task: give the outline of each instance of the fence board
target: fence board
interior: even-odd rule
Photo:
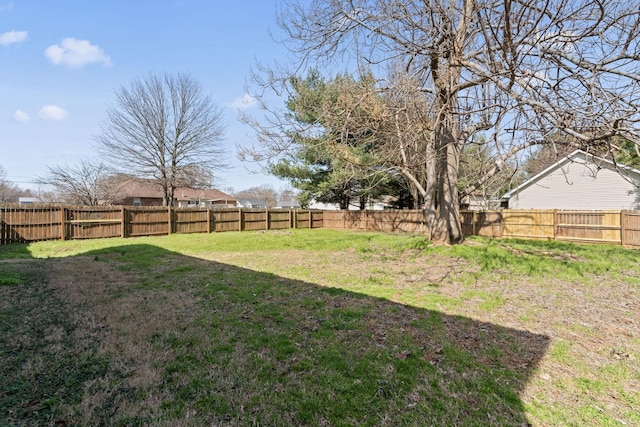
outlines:
[[[640,211],[628,211],[626,210],[621,212],[622,243],[624,247],[640,249]]]
[[[132,207],[125,210],[127,216],[126,221],[129,227],[127,235],[132,237],[154,235],[165,235],[171,232],[168,221],[169,211],[167,207]]]
[[[220,210],[215,210],[213,213],[213,219],[215,225],[213,229],[217,232],[236,231],[240,231],[240,210],[236,209],[222,209]]]
[[[405,211],[399,210],[387,211],[370,211],[365,216],[365,229],[369,230],[391,232],[425,233],[427,230],[424,213],[423,211],[407,210]]]
[[[475,231],[478,236],[497,238],[502,237],[503,233],[503,219],[501,211],[488,211],[484,212],[478,212],[477,217]]]
[[[277,210],[279,211],[275,211],[271,210],[273,211],[268,211],[269,217],[269,229],[273,230],[286,229],[291,227],[290,215],[290,211],[287,210],[283,211]]]
[[[460,211],[460,218],[462,231],[464,236],[471,236],[476,235],[475,227],[476,225],[476,211]]]
[[[397,210],[375,211],[346,211],[323,211],[324,227],[327,228],[393,232],[426,233],[428,230],[426,226],[424,211],[418,210]]]
[[[461,211],[461,222],[463,234],[467,236],[473,235],[486,237],[497,238],[502,237],[503,233],[503,224],[502,211]]]
[[[620,211],[556,211],[556,239],[564,241],[589,242],[599,242],[606,243],[621,244],[622,235],[621,230],[621,215]]]
[[[555,235],[554,210],[504,210],[502,213],[502,237],[507,238],[519,238],[539,240],[544,239],[549,240],[553,240]]]
[[[64,223],[65,229],[65,239],[86,239],[110,237],[118,237],[122,235],[121,209],[118,207],[72,207],[65,209],[65,219]]]
[[[61,207],[42,206],[16,207],[8,206],[2,209],[3,237],[4,244],[15,242],[22,242],[59,239],[62,235],[61,220]]]
[[[345,228],[349,229],[360,230],[366,230],[366,220],[363,215],[358,211],[344,211],[345,224]]]
[[[345,220],[345,211],[324,211],[324,228],[341,229],[346,229]]]
[[[296,211],[295,220],[295,228],[311,228],[310,217],[311,219],[311,211],[305,210],[298,210]]]
[[[174,233],[206,233],[209,231],[210,213],[208,209],[191,208],[185,209],[178,209],[174,210]]]
[[[10,235],[9,235],[11,228],[7,225],[6,225],[2,217],[2,212],[0,212],[0,245],[6,245],[11,243]]]
[[[310,228],[323,228],[324,223],[323,216],[323,211],[310,211],[310,217],[311,223]]]
[[[251,209],[248,210],[244,209],[242,210],[243,218],[243,223],[244,225],[242,231],[252,231],[265,230],[267,222],[267,213],[265,210]]]

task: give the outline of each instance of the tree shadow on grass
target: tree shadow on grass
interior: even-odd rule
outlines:
[[[21,268],[40,270],[39,280],[0,288],[3,303],[0,345],[4,386],[0,386],[0,415],[16,425],[37,421],[67,425],[520,425],[528,423],[520,396],[550,342],[548,337],[436,311],[398,304],[384,299],[177,254],[154,246],[133,244],[61,259],[33,260]]]

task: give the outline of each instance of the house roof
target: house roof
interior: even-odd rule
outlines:
[[[236,203],[236,198],[221,191],[216,189],[197,189],[185,187],[177,187],[174,192],[174,198],[177,200],[190,200],[194,199],[216,201],[226,200],[229,203]],[[120,183],[120,192],[127,197],[154,198],[163,198],[162,190],[159,186],[152,183],[135,180],[128,180]]]
[[[126,180],[118,185],[119,189],[119,193],[126,197],[155,198],[162,198],[162,191],[160,187],[156,185],[149,183],[136,180]]]
[[[513,189],[503,195],[502,199],[508,199],[517,193],[535,184],[546,176],[570,163],[591,164],[597,163],[598,168],[606,167],[619,173],[627,175],[634,175],[636,179],[640,179],[640,170],[619,163],[615,163],[610,160],[595,156],[579,149],[572,152],[559,160]]]
[[[174,193],[174,197],[178,200],[187,200],[196,199],[216,201],[224,200],[232,203],[236,203],[236,198],[221,191],[216,189],[196,189],[184,187],[178,187]]]

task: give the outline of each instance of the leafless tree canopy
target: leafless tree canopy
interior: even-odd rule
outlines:
[[[165,205],[173,200],[173,190],[187,180],[194,181],[193,171],[206,170],[209,174],[225,165],[224,152],[221,142],[224,132],[222,113],[208,96],[204,94],[201,85],[191,76],[182,74],[168,75],[150,75],[134,81],[130,86],[120,88],[116,95],[115,105],[108,110],[107,117],[97,141],[101,144],[101,154],[123,172],[155,181],[164,191]]]
[[[268,208],[273,208],[277,203],[279,199],[278,193],[272,186],[265,184],[262,185],[251,187],[241,191],[235,193],[234,196],[241,199],[259,199],[264,200]]]
[[[8,181],[7,182],[5,169],[0,165],[0,203],[14,203],[18,201],[21,191],[16,185]]]
[[[281,188],[278,196],[278,200],[281,201],[296,201],[298,197],[299,193],[295,190],[291,188],[287,187],[283,188]]]
[[[407,0],[315,0],[310,2],[285,1],[279,22],[289,37],[284,42],[292,54],[293,63],[272,67],[259,67],[255,74],[257,96],[274,91],[279,94],[287,93],[291,76],[310,68],[327,69],[347,68],[349,72],[371,71],[377,76],[376,93],[386,97],[391,126],[386,126],[379,138],[395,146],[396,159],[388,164],[407,177],[423,196],[433,238],[449,242],[462,241],[458,209],[458,194],[469,194],[499,172],[507,162],[519,160],[527,149],[564,135],[563,142],[586,150],[595,145],[607,147],[609,156],[615,157],[619,138],[639,144],[640,75],[639,70],[640,1],[636,0]],[[258,133],[260,145],[248,150],[260,161],[287,150],[292,130],[287,116],[263,103],[266,119],[253,122]],[[480,142],[486,146],[482,151],[490,156],[492,165],[459,193],[458,171],[461,153],[467,144]],[[421,104],[426,107],[416,111],[412,106]],[[393,139],[390,129],[397,131]]]
[[[48,174],[39,180],[42,185],[46,185],[52,188],[57,200],[72,204],[79,205],[93,206],[110,204],[112,200],[114,188],[109,178],[112,170],[103,163],[99,163],[83,160],[78,165],[62,167],[63,166],[48,167]]]

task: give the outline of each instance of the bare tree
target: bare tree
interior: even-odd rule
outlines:
[[[428,2],[385,0],[317,0],[310,3],[285,1],[279,21],[289,38],[284,41],[291,53],[293,73],[283,66],[259,67],[255,74],[256,94],[265,109],[265,118],[257,129],[261,145],[254,150],[256,160],[265,160],[286,150],[292,134],[286,114],[269,108],[263,96],[269,89],[284,95],[291,89],[291,77],[299,70],[353,65],[351,72],[356,73],[364,68],[372,70],[378,78],[376,89],[380,95],[410,93],[413,98],[396,98],[392,124],[411,123],[411,127],[397,126],[396,153],[405,160],[388,163],[409,180],[424,200],[432,239],[453,243],[463,241],[459,215],[459,196],[469,194],[499,172],[511,160],[518,160],[532,147],[564,135],[563,142],[577,147],[606,146],[615,159],[616,136],[639,145],[640,77],[637,64],[640,57],[640,2],[616,0],[551,0],[544,2],[533,0],[433,0]],[[460,191],[458,182],[461,152],[467,144],[479,141],[478,135],[483,135],[484,152],[490,156],[492,165]],[[402,99],[418,101],[427,107],[418,115],[403,107]],[[386,126],[385,135],[392,135]]]
[[[263,184],[263,185],[251,187],[241,191],[235,193],[234,196],[237,198],[256,199],[260,199],[264,200],[268,208],[271,208],[277,205],[278,199],[278,193],[273,187],[269,185]]]
[[[110,204],[113,194],[114,185],[109,179],[112,174],[112,170],[103,163],[98,163],[87,160],[83,160],[77,166],[60,166],[48,167],[48,174],[39,179],[39,183],[50,187],[58,200],[77,205],[95,206],[99,205]]]
[[[6,178],[6,172],[4,168],[0,165],[0,203],[14,203],[18,201],[21,191],[18,186],[10,182]]]
[[[187,181],[194,182],[193,171],[208,171],[206,181],[210,181],[211,173],[225,166],[224,151],[221,142],[224,132],[222,113],[209,96],[205,95],[199,82],[189,75],[182,74],[172,75],[166,74],[162,76],[152,75],[136,80],[128,87],[121,87],[117,93],[115,105],[108,110],[102,132],[97,139],[101,146],[101,154],[122,171],[157,183],[163,189],[163,201],[165,205],[172,204],[174,189]]]
[[[279,201],[290,201],[295,200],[299,197],[299,192],[294,189],[290,187],[283,187],[282,189],[281,187],[278,196]]]
[[[182,187],[206,189],[212,187],[214,179],[214,172],[199,165],[193,165],[191,166],[186,166],[179,171],[177,181],[177,186]]]
[[[524,179],[524,175],[518,165],[510,159],[504,166],[489,179],[483,181],[480,185],[475,186],[474,194],[466,195],[475,200],[476,205],[483,209],[495,209],[500,207],[501,203],[501,196],[521,183]],[[489,151],[491,147],[485,143],[481,139],[476,143],[468,143],[463,149],[460,155],[460,162],[458,176],[458,188],[465,189],[475,184],[479,177],[485,176],[494,166],[494,161]],[[462,202],[461,206],[466,205]]]
[[[10,188],[6,180],[6,173],[3,167],[0,164],[0,202],[4,202],[5,203],[9,201],[9,190]]]

